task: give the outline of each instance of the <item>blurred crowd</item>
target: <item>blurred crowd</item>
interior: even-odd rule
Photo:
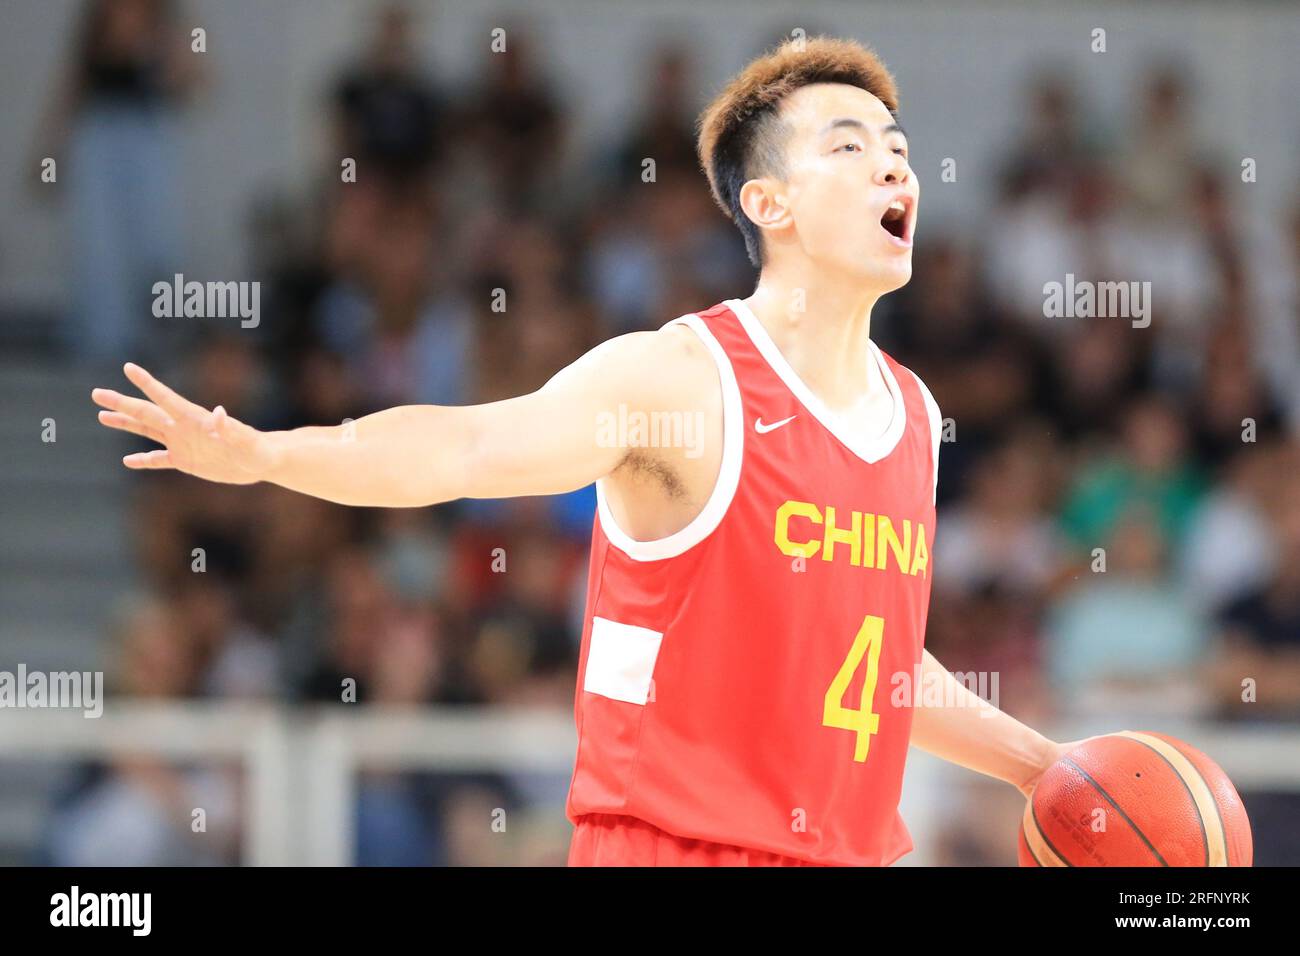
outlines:
[[[1133,115],[1098,119],[1078,82],[1053,72],[1030,78],[1022,130],[982,189],[984,212],[956,229],[928,228],[922,207],[913,283],[880,303],[872,332],[883,347],[929,383],[945,418],[928,648],[952,670],[999,672],[1001,707],[1031,723],[1116,712],[1246,721],[1296,721],[1300,708],[1300,207],[1276,210],[1267,224],[1249,212],[1236,161],[1205,136],[1190,108],[1197,76],[1174,63],[1157,66],[1130,98]],[[702,103],[691,48],[667,44],[638,69],[642,102],[626,134],[576,156],[565,125],[571,114],[537,48],[518,30],[467,89],[443,89],[416,48],[410,12],[388,7],[319,102],[331,145],[311,180],[249,203],[249,249],[263,287],[259,329],[211,328],[156,359],[185,394],[263,428],[339,423],[397,403],[480,403],[530,391],[598,341],[750,292],[754,279],[738,234],[712,204],[694,156],[693,118]],[[260,699],[342,704],[352,679],[358,703],[572,706],[594,494],[452,504],[418,511],[347,509],[268,486],[209,486],[178,475],[137,475],[135,548],[148,590],[120,608],[111,656],[117,693],[149,698]],[[111,22],[78,48],[65,123],[86,156],[140,153],[165,166],[185,92],[167,66],[168,4],[91,4]],[[481,862],[488,851],[450,838],[456,805],[443,781],[368,777],[358,815],[361,862]],[[216,787],[216,807],[237,802],[236,777],[132,765],[97,770],[68,796],[51,860],[93,860],[124,781],[150,788],[162,805],[195,787]],[[80,275],[92,286],[129,286],[124,269],[157,269],[171,246],[140,209],[96,223],[98,247],[80,254]],[[1150,280],[1153,316],[1145,329],[1122,318],[1047,318],[1043,281]],[[70,335],[70,349],[119,359],[159,346],[142,332],[149,312],[102,296],[92,317],[100,336]],[[133,201],[117,184],[85,182],[83,203]],[[477,783],[485,807],[514,799],[508,779]],[[123,261],[112,230],[133,236],[145,263]],[[194,861],[193,847],[149,847],[146,858]],[[338,156],[357,159],[356,182],[341,182]],[[953,859],[980,858],[956,845]]]

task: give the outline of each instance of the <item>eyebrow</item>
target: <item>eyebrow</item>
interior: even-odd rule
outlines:
[[[820,134],[824,134],[835,128],[850,127],[866,129],[866,125],[859,120],[851,118],[837,118],[828,123]],[[902,134],[906,139],[907,133],[896,120],[881,130],[882,135],[896,132]]]

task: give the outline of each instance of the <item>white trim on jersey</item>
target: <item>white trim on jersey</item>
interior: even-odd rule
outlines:
[[[920,376],[912,372],[913,377],[919,387],[929,416],[932,441],[934,477],[934,490],[932,500],[937,502],[937,486],[939,454],[942,436],[942,422],[941,413],[936,401]]]
[[[843,424],[808,387],[789,364],[754,313],[741,299],[729,299],[724,302],[737,316],[747,334],[766,362],[810,413],[849,450],[868,463],[876,463],[891,453],[901,440],[906,428],[906,408],[901,389],[893,373],[874,342],[868,342],[869,350],[877,363],[893,400],[893,411],[888,427],[875,438],[866,438],[848,431]]]
[[[743,413],[741,395],[730,361],[722,347],[698,315],[688,314],[670,321],[664,327],[679,324],[691,328],[707,346],[718,368],[723,400],[723,441],[721,466],[714,487],[703,509],[682,529],[666,537],[643,541],[634,540],[618,526],[606,498],[603,478],[596,481],[597,513],[602,529],[611,544],[636,561],[656,561],[678,556],[702,541],[717,528],[729,507],[739,483],[743,453]]]

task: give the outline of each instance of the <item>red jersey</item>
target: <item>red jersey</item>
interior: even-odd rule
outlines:
[[[884,434],[874,437],[850,434],[799,379],[747,305],[731,300],[673,322],[691,326],[717,362],[723,393],[723,446],[720,473],[704,509],[686,528],[666,538],[636,542],[617,526],[599,484],[575,707],[579,746],[566,810],[571,820],[595,813],[631,816],[680,837],[750,848],[809,862],[848,865],[888,865],[913,848],[898,807],[911,726],[914,683],[919,673],[930,588],[939,412],[921,380],[870,344],[893,399],[893,416]]]

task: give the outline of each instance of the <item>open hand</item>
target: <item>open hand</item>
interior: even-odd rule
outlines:
[[[185,399],[137,365],[126,363],[124,374],[150,401],[125,395],[110,389],[96,388],[91,393],[93,401],[104,409],[98,413],[98,420],[106,426],[148,438],[164,446],[160,449],[126,455],[122,463],[130,469],[172,469],[212,481],[235,484],[250,484],[265,479],[275,457],[268,435],[229,416],[221,405],[210,411]]]

